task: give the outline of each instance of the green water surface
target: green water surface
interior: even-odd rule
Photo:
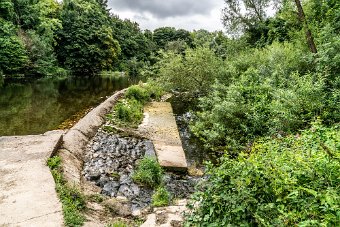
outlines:
[[[5,81],[0,88],[0,136],[11,135],[21,135],[38,134],[55,129],[63,122],[75,114],[87,108],[96,106],[108,96],[112,95],[115,91],[120,90],[128,86],[130,81],[125,77],[104,77],[99,76],[95,77],[44,78],[27,81]]]

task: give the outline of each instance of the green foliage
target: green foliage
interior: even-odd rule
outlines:
[[[128,88],[125,94],[125,98],[130,99],[134,99],[142,103],[149,101],[149,95],[147,91],[143,86],[137,85],[133,85]]]
[[[340,182],[340,131],[339,125],[329,128],[321,126],[319,122],[315,122],[310,130],[303,131],[299,134],[277,139],[269,138],[259,139],[251,148],[250,154],[242,153],[236,160],[226,156],[222,158],[219,166],[209,165],[208,171],[209,177],[207,181],[203,183],[201,191],[195,194],[194,199],[198,204],[194,209],[192,205],[192,212],[187,218],[187,226],[325,226],[340,226],[340,190],[339,186]]]
[[[162,49],[170,42],[174,41],[178,41],[183,40],[189,46],[193,45],[192,44],[192,40],[191,36],[189,32],[183,29],[177,29],[173,27],[161,27],[156,29],[155,29],[153,33],[153,41],[157,44],[158,48],[158,49]]]
[[[141,121],[143,117],[143,104],[134,99],[125,99],[116,104],[114,108],[114,115],[115,119],[119,121],[120,123],[125,124],[130,123],[128,124],[138,125]]]
[[[215,79],[220,78],[224,72],[222,67],[223,63],[222,59],[216,56],[213,51],[206,47],[197,47],[197,49],[187,49],[184,55],[171,52],[164,53],[162,58],[158,64],[159,70],[158,74],[159,74],[160,83],[168,89],[178,89],[181,91],[186,91],[192,93],[199,93],[203,94],[208,92]]]
[[[48,167],[52,170],[58,170],[59,167],[60,169],[61,163],[61,158],[59,156],[55,156],[53,157],[48,159],[47,163]]]
[[[60,40],[57,47],[58,51],[58,58],[67,68],[71,69],[74,73],[79,74],[88,73],[92,75],[102,70],[108,70],[112,69],[113,63],[118,57],[120,50],[119,44],[113,37],[112,31],[110,24],[109,18],[105,11],[96,0],[85,1],[83,0],[67,0],[63,2],[63,7],[61,15],[63,29],[59,32]]]
[[[200,99],[200,109],[196,121],[191,128],[195,134],[203,140],[207,146],[215,150],[229,151],[234,154],[241,148],[248,145],[258,136],[289,133],[305,127],[318,116],[325,118],[336,118],[330,114],[330,108],[325,104],[330,97],[326,87],[326,80],[324,76],[306,73],[303,65],[307,64],[306,60],[301,59],[302,54],[291,45],[275,43],[265,49],[255,50],[251,53],[242,54],[227,63],[226,75],[233,79],[220,81],[216,82],[207,96]]]
[[[142,121],[143,117],[143,110],[144,104],[153,99],[159,99],[163,93],[163,90],[153,82],[151,81],[147,84],[143,84],[130,86],[127,90],[125,94],[124,99],[118,102],[114,107],[113,116],[111,116],[111,120],[115,120],[120,124],[126,125],[127,124],[134,126],[138,125]]]
[[[26,51],[23,43],[21,39],[16,36],[16,30],[13,23],[5,20],[0,17],[0,70],[5,74],[16,73],[25,67],[28,62],[27,52]]]
[[[133,181],[139,184],[149,187],[153,188],[161,184],[163,176],[163,171],[157,160],[153,158],[145,157],[139,161],[136,171],[133,173],[132,177]]]
[[[152,204],[154,207],[158,207],[167,206],[170,204],[170,194],[164,186],[161,186],[157,188],[152,197]]]
[[[14,6],[12,1],[10,0],[2,0],[0,3],[0,17],[1,17],[6,20],[11,21],[13,20],[14,14]]]
[[[56,190],[58,194],[60,200],[62,204],[63,210],[65,225],[71,227],[82,226],[85,220],[85,216],[81,213],[86,209],[85,202],[85,197],[77,187],[68,185],[64,179],[62,174],[61,165],[61,159],[58,155],[48,159],[47,164],[50,168],[56,184]]]

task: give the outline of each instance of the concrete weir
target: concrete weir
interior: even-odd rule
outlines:
[[[185,154],[182,145],[176,122],[173,112],[172,108],[171,103],[167,102],[150,102],[144,109],[144,115],[145,115],[143,123],[139,127],[139,131],[152,141],[154,145],[158,160],[161,166],[167,169],[181,171],[187,171],[187,164]]]
[[[82,180],[81,173],[83,165],[84,155],[84,151],[88,142],[96,133],[101,126],[105,121],[105,114],[107,114],[126,90],[125,89],[116,93],[90,112],[73,127],[66,132],[61,130],[51,131],[41,135],[17,136],[0,137],[0,226],[63,226],[63,222],[62,207],[55,190],[55,184],[49,169],[46,164],[47,159],[56,153],[62,158],[63,164],[63,173],[68,182],[81,185]],[[164,167],[168,169],[184,171],[187,169],[187,164],[175,119],[173,115],[171,104],[166,102],[152,102],[145,107],[145,116],[144,121],[137,130],[153,141],[159,163]]]

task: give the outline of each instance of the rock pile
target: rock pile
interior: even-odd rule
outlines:
[[[100,129],[88,145],[84,163],[83,174],[86,180],[93,182],[102,189],[101,193],[111,197],[125,198],[130,201],[132,213],[138,211],[150,205],[153,192],[152,189],[135,184],[132,179],[132,175],[138,161],[146,155],[153,156],[155,152],[151,141],[145,139],[141,139],[130,137],[125,137],[118,135],[108,133]],[[180,175],[173,173],[166,173],[164,178],[165,186],[174,198],[187,198],[190,194],[194,192],[194,187],[199,179],[185,175]]]

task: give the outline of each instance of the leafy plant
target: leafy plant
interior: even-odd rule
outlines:
[[[164,186],[159,186],[161,187],[158,187],[152,197],[152,205],[156,207],[160,207],[169,205],[170,203],[170,194]]]
[[[144,103],[148,101],[150,97],[147,90],[141,85],[133,85],[128,88],[125,94],[125,98],[128,99],[134,99],[142,103]]]
[[[122,123],[138,124],[142,120],[143,114],[143,104],[134,99],[125,99],[117,103],[117,104],[114,108],[114,117]]]
[[[133,173],[132,178],[136,183],[149,187],[153,188],[161,184],[163,176],[163,171],[160,165],[156,159],[147,157],[144,157],[144,158],[140,160],[138,164],[135,172]]]
[[[241,153],[237,159],[233,159],[228,156],[223,157],[219,166],[209,165],[207,173],[210,177],[203,184],[201,190],[194,195],[194,203],[199,206],[191,206],[192,211],[187,218],[187,226],[194,226],[293,226],[338,226],[340,222],[340,171],[340,125],[329,128],[321,126],[320,122],[315,122],[311,129],[303,131],[299,134],[288,136],[284,138],[265,138],[257,140],[253,145],[250,153]]]

